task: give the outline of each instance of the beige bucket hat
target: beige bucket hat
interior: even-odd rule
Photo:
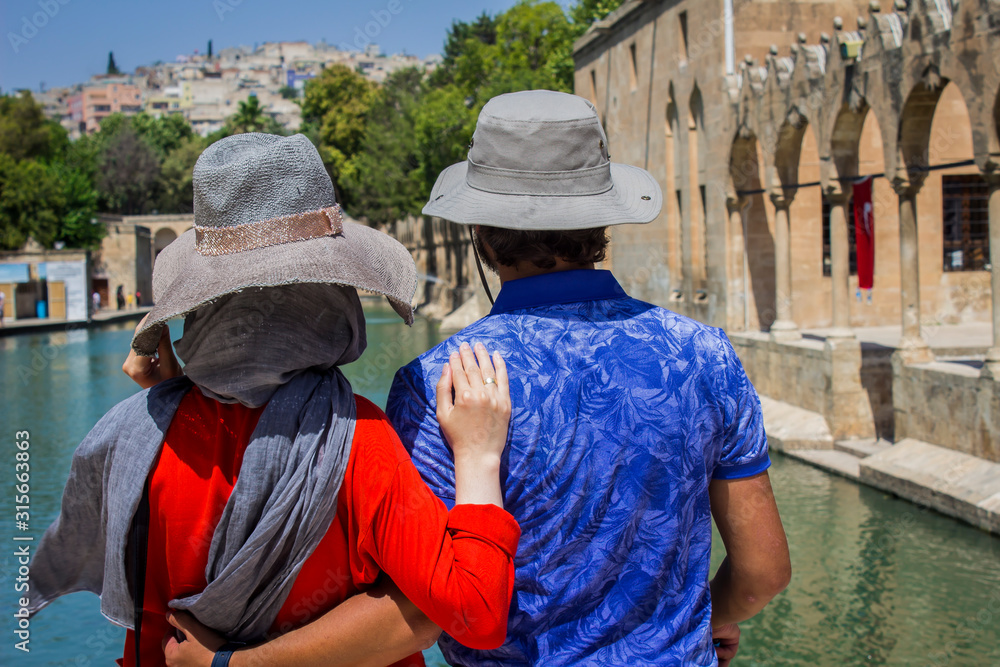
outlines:
[[[187,314],[222,296],[253,287],[270,287],[300,283],[331,283],[382,294],[408,325],[413,321],[411,302],[416,289],[416,269],[410,253],[396,240],[379,231],[345,219],[335,197],[333,185],[313,144],[302,134],[286,137],[256,133],[229,136],[211,145],[198,159],[193,174],[195,226],[166,247],[157,257],[152,281],[155,305],[131,342],[135,352],[148,357],[156,352],[162,323]]]
[[[663,193],[654,178],[641,168],[610,162],[607,139],[594,106],[582,97],[553,91],[535,90],[501,95],[492,99],[481,109],[467,161],[447,167],[439,176],[423,213],[463,224],[527,230],[565,230],[593,228],[626,223],[649,223],[660,214]]]

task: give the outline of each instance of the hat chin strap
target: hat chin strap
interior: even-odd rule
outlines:
[[[495,302],[488,284],[479,254],[474,232],[474,226],[469,226],[470,237],[479,275],[487,296],[492,307]]]

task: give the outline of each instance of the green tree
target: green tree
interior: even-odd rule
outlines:
[[[571,7],[569,13],[573,26],[574,38],[581,36],[595,22],[602,20],[623,4],[624,0],[579,0]]]
[[[42,108],[28,91],[22,91],[18,96],[0,96],[0,153],[4,153],[18,160],[32,158],[53,159],[65,151],[69,144],[65,130],[56,123],[46,118]]]
[[[489,97],[502,93],[541,88],[571,92],[573,86],[572,29],[560,5],[555,2],[540,2],[529,0],[522,0],[497,18],[496,74],[485,91]]]
[[[416,148],[419,161],[418,176],[421,187],[421,198],[426,201],[440,172],[450,165],[465,159],[474,130],[478,111],[468,105],[466,94],[456,86],[448,86],[431,90],[425,96],[416,117],[413,131],[416,136]]]
[[[58,212],[63,203],[63,195],[61,187],[46,166],[34,160],[17,160],[8,154],[0,153],[0,246],[5,250],[16,250],[21,248],[30,236],[46,247],[51,247],[57,238],[59,222]]]
[[[366,121],[364,139],[344,180],[343,187],[348,192],[357,212],[371,223],[387,224],[412,214],[418,214],[424,203],[424,190],[420,173],[420,161],[414,129],[423,94],[423,72],[415,67],[393,72],[378,91]]]
[[[188,139],[192,137],[194,133],[188,121],[178,114],[168,114],[158,118],[143,112],[126,119],[126,124],[131,127],[134,131],[156,151],[161,160],[178,148]]]
[[[144,214],[149,203],[155,200],[155,188],[160,172],[160,163],[155,151],[149,144],[142,140],[131,127],[126,127],[108,140],[101,154],[99,163],[100,173],[97,185],[103,202],[108,211],[123,214]]]
[[[267,114],[256,95],[250,95],[247,100],[239,103],[236,113],[228,118],[223,129],[209,136],[210,142],[232,135],[251,132],[261,132],[282,135],[286,134],[285,130],[274,118]]]
[[[330,172],[342,203],[349,209],[354,203],[351,192],[343,190],[344,183],[355,177],[353,171],[357,166],[351,161],[359,151],[364,140],[367,115],[377,97],[377,86],[363,76],[342,65],[334,65],[324,69],[320,76],[306,82],[305,94],[301,104],[307,133],[312,133],[318,140],[319,150]]]
[[[106,232],[106,226],[92,222],[97,211],[98,196],[91,179],[84,170],[72,167],[65,163],[57,163],[49,167],[50,174],[61,185],[61,206],[56,210],[59,220],[55,241],[60,241],[68,247],[95,250],[100,246],[100,242]]]
[[[162,213],[193,213],[193,168],[208,142],[195,135],[186,139],[163,160],[159,176],[157,210]]]
[[[443,50],[443,59],[441,64],[430,77],[430,86],[438,87],[455,82],[456,71],[459,59],[467,56],[470,50],[475,49],[478,45],[491,46],[496,43],[497,35],[496,19],[484,11],[474,22],[468,23],[460,21],[454,21],[448,31]]]
[[[117,75],[122,74],[116,63],[112,50],[109,54],[107,69],[107,75]]]
[[[291,86],[285,85],[280,88],[278,92],[284,99],[291,100],[298,98],[300,92],[295,88]]]

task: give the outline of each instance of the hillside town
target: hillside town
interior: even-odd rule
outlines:
[[[415,67],[433,72],[442,59],[437,53],[423,58],[403,53],[390,55],[383,54],[378,44],[368,43],[363,51],[347,50],[322,42],[312,44],[304,42],[267,42],[261,45],[228,47],[214,52],[210,41],[205,52],[177,56],[174,62],[159,62],[138,67],[131,73],[115,73],[113,55],[109,56],[109,72],[93,76],[89,81],[71,86],[32,91],[48,117],[58,121],[67,131],[71,139],[97,132],[103,119],[116,112],[129,116],[144,112],[157,117],[169,114],[179,114],[189,122],[196,133],[204,137],[222,128],[227,118],[235,113],[240,103],[255,95],[264,112],[289,131],[298,131],[302,121],[301,108],[294,102],[302,93],[306,81],[316,77],[326,67],[336,64],[343,65],[380,84],[392,73],[401,69]]]

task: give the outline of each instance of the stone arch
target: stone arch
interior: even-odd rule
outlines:
[[[844,179],[859,175],[859,145],[869,109],[867,103],[863,99],[857,109],[852,109],[850,105],[845,103],[837,114],[830,137],[830,153],[835,169],[837,178]],[[845,182],[841,181],[842,187]]]
[[[771,326],[776,316],[775,287],[775,246],[766,202],[762,171],[761,146],[755,135],[744,128],[734,139],[730,154],[729,173],[740,208],[743,225],[744,257],[744,269],[747,282],[744,286],[747,312],[747,328],[765,330]]]
[[[986,217],[989,187],[978,167],[973,164],[934,171],[927,174],[917,198],[917,209],[920,221],[921,311],[935,320],[953,323],[988,319],[991,308],[989,274],[982,269],[989,264],[989,249]],[[970,111],[963,93],[954,80],[942,88],[930,127],[928,146],[928,160],[931,165],[960,163],[975,159],[975,146],[970,132]]]
[[[934,67],[930,65],[924,73],[924,78],[913,86],[899,115],[899,125],[896,150],[898,156],[896,166],[897,172],[894,176],[895,182],[908,182],[913,190],[919,190],[925,180],[929,163],[929,149],[932,138],[932,125],[939,101],[946,87],[951,83],[949,79],[942,77]],[[955,90],[961,95],[968,114],[968,105],[961,90],[956,85]],[[965,127],[970,128],[968,122]]]
[[[154,260],[164,248],[165,248],[177,238],[177,233],[172,229],[168,227],[164,227],[156,231],[154,238]]]
[[[851,308],[851,326],[876,326],[898,321],[900,314],[900,249],[898,215],[898,200],[890,178],[878,177],[872,181],[872,194],[875,223],[875,265],[873,299],[872,307]],[[886,169],[886,152],[881,120],[873,108],[869,108],[862,121],[858,147],[858,164],[856,173],[847,175],[866,176],[884,174]],[[851,275],[849,293],[854,296],[858,286],[857,275]],[[849,224],[853,224],[853,211],[848,211]],[[851,189],[851,181],[844,184]]]
[[[801,153],[802,141],[809,124],[807,118],[799,112],[798,108],[793,105],[779,129],[775,143],[774,166],[777,181],[770,184],[774,188],[787,188],[798,183],[798,176]],[[794,197],[795,191],[791,190],[788,195]]]

